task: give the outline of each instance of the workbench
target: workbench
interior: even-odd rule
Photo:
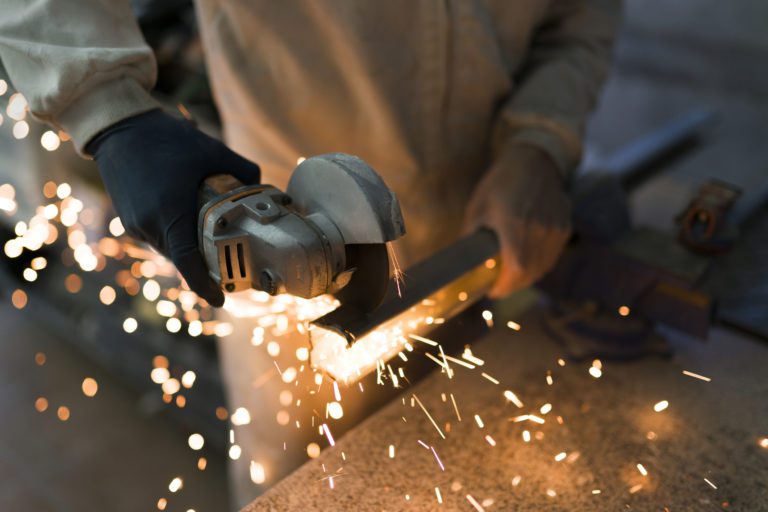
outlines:
[[[472,346],[472,353],[486,363],[472,370],[453,364],[453,379],[438,367],[417,385],[403,388],[402,394],[252,503],[245,511],[390,511],[411,510],[562,511],[631,510],[648,511],[733,510],[755,512],[768,510],[768,446],[762,447],[759,441],[768,436],[768,345],[734,332],[716,327],[706,342],[667,332],[675,353],[672,359],[653,358],[624,363],[604,361],[599,379],[588,372],[593,363],[558,363],[563,351],[543,330],[543,307],[539,305],[512,319],[497,311],[493,332]],[[521,409],[503,395],[511,389],[523,404]],[[512,420],[531,413],[546,423]],[[513,319],[523,327],[517,333],[504,324]],[[710,382],[683,374],[683,369],[710,378]],[[656,413],[654,405],[668,400],[668,408]],[[413,395],[419,399],[436,423],[432,423]],[[549,402],[553,408],[545,415],[540,408]],[[461,421],[449,395],[453,394]],[[496,385],[481,372],[500,382]]]

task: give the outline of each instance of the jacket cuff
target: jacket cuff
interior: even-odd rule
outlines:
[[[550,118],[534,114],[523,115],[513,114],[504,117],[496,139],[496,153],[503,152],[508,145],[521,144],[533,145],[548,154],[557,167],[564,180],[568,180],[581,159],[582,151],[581,139],[577,133],[564,124]]]
[[[110,126],[124,119],[153,109],[160,108],[160,104],[137,82],[128,78],[115,81],[107,82],[100,85],[75,101],[56,117],[56,124],[71,136],[76,150],[81,156],[91,158],[85,151],[85,147],[93,137]]]

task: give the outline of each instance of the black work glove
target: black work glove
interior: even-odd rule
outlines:
[[[173,262],[191,289],[215,307],[223,306],[224,298],[221,290],[209,276],[207,267],[198,248],[198,215],[197,202],[199,186],[207,176],[217,174],[230,174],[245,184],[259,183],[260,171],[258,166],[235,153],[221,142],[204,134],[188,121],[176,118],[158,109],[147,112],[118,122],[97,135],[85,148],[95,158],[107,191],[128,234],[152,245]]]

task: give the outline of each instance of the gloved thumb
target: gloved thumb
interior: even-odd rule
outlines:
[[[260,167],[255,163],[250,161],[231,150],[227,149],[221,161],[222,169],[223,173],[232,175],[245,185],[252,185],[260,183]]]

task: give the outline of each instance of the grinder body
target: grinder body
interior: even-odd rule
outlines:
[[[209,178],[200,190],[199,245],[212,279],[228,292],[256,289],[272,294],[287,293],[306,299],[329,293],[336,295],[339,300],[368,309],[375,307],[383,297],[389,277],[389,264],[385,244],[398,238],[406,232],[397,198],[374,170],[357,157],[337,153],[309,158],[302,162],[293,173],[286,192],[269,185],[243,185],[231,176],[219,175]]]

